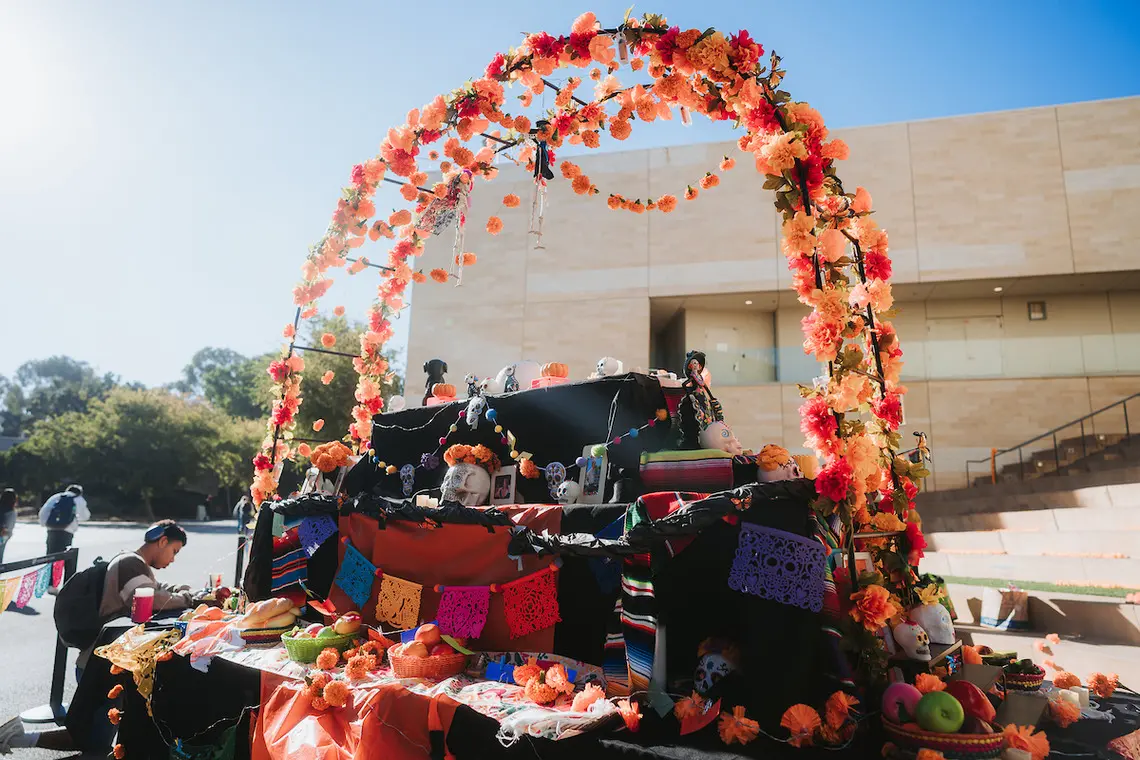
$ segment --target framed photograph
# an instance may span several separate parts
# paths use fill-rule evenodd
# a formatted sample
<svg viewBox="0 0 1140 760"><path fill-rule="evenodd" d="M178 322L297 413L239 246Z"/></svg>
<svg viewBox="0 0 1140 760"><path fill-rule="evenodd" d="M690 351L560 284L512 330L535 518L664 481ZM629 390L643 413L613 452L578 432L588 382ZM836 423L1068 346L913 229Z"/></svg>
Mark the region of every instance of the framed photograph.
<svg viewBox="0 0 1140 760"><path fill-rule="evenodd" d="M491 505L508 505L516 503L515 498L517 468L516 464L500 468L492 475L491 492Z"/></svg>
<svg viewBox="0 0 1140 760"><path fill-rule="evenodd" d="M603 503L608 470L608 457L605 452L597 456L592 453L593 445L589 445L583 448L583 456L585 463L580 469L578 482L581 488L581 493L578 499L578 503L587 504L599 504Z"/></svg>
<svg viewBox="0 0 1140 760"><path fill-rule="evenodd" d="M852 578L857 580L862 573L867 572L874 572L874 562L872 554L868 552L855 552L854 556L855 560L855 570L852 574Z"/></svg>

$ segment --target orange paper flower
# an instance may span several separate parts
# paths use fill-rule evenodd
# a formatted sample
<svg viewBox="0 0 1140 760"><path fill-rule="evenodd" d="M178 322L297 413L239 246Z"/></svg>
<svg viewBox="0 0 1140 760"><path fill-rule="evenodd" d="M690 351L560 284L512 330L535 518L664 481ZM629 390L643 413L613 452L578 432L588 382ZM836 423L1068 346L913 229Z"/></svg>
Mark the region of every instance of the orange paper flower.
<svg viewBox="0 0 1140 760"><path fill-rule="evenodd" d="M916 676L915 683L916 688L924 694L936 691L942 691L946 689L946 685L939 677L926 673L921 673Z"/></svg>
<svg viewBox="0 0 1140 760"><path fill-rule="evenodd" d="M780 725L790 732L789 743L796 747L808 746L812 744L814 732L821 727L820 717L816 710L807 705L797 704L787 709L782 717Z"/></svg>
<svg viewBox="0 0 1140 760"><path fill-rule="evenodd" d="M572 188L575 193L581 195L589 194L592 186L589 177L585 175L579 174L572 181Z"/></svg>
<svg viewBox="0 0 1140 760"><path fill-rule="evenodd" d="M322 419L318 419L313 422L312 428L315 432L319 432L323 427L326 422Z"/></svg>
<svg viewBox="0 0 1140 760"><path fill-rule="evenodd" d="M1054 633L1050 633L1045 636L1045 640L1051 645L1055 645L1060 644L1061 640L1058 634Z"/></svg>
<svg viewBox="0 0 1140 760"><path fill-rule="evenodd" d="M702 189L709 189L719 185L719 178L717 175L710 173L706 173L705 177L702 177L699 183Z"/></svg>
<svg viewBox="0 0 1140 760"><path fill-rule="evenodd" d="M1050 718L1062 728L1066 728L1081 718L1081 710L1078 706L1059 698L1049 700L1049 712Z"/></svg>
<svg viewBox="0 0 1140 760"><path fill-rule="evenodd" d="M718 724L718 732L722 741L729 745L734 743L747 744L757 737L760 729L757 721L745 717L745 708L739 705L733 708L732 714L722 712Z"/></svg>
<svg viewBox="0 0 1140 760"><path fill-rule="evenodd" d="M440 268L431 269L430 275L432 279L439 283L446 283L448 279L448 274L444 269Z"/></svg>
<svg viewBox="0 0 1140 760"><path fill-rule="evenodd" d="M330 670L336 667L339 661L339 652L334 648L329 647L324 649L317 657L315 663L316 667L322 670Z"/></svg>
<svg viewBox="0 0 1140 760"><path fill-rule="evenodd" d="M108 718L109 722L113 725L118 725L121 719L122 713L119 709L115 708L108 709Z"/></svg>
<svg viewBox="0 0 1140 760"><path fill-rule="evenodd" d="M116 743L113 748L113 755L116 760L122 760L125 756L125 750L122 744Z"/></svg>
<svg viewBox="0 0 1140 760"><path fill-rule="evenodd" d="M698 197L699 191L691 186L687 186L684 195L684 200L693 200Z"/></svg>
<svg viewBox="0 0 1140 760"><path fill-rule="evenodd" d="M524 686L533 678L541 673L541 668L539 667L535 658L530 658L526 664L520 666L516 666L513 671L513 679L517 685Z"/></svg>
<svg viewBox="0 0 1140 760"><path fill-rule="evenodd" d="M700 714L704 708L704 701L702 697L694 691L689 697L682 698L675 703L673 711L678 721L688 718L694 717Z"/></svg>
<svg viewBox="0 0 1140 760"><path fill-rule="evenodd" d="M1035 732L1033 728L1028 726L1022 726L1008 725L1003 732L1005 748L1020 749L1029 752L1034 760L1044 760L1048 755L1050 751L1049 743L1044 734Z"/></svg>
<svg viewBox="0 0 1140 760"><path fill-rule="evenodd" d="M604 698L605 694L604 690L595 684L591 683L586 686L584 690L575 695L572 703L571 710L575 712L586 712L591 705L599 700Z"/></svg>
<svg viewBox="0 0 1140 760"><path fill-rule="evenodd" d="M617 706L620 714L627 728L632 732L638 732L642 714L639 712L637 703L629 699L623 699L618 701Z"/></svg>
<svg viewBox="0 0 1140 760"><path fill-rule="evenodd" d="M503 197L503 205L509 208L514 208L520 206L521 200L519 196L512 193Z"/></svg>
<svg viewBox="0 0 1140 760"><path fill-rule="evenodd" d="M342 306L336 306L333 310L334 316L343 316L345 313L345 307L341 305Z"/></svg>
<svg viewBox="0 0 1140 760"><path fill-rule="evenodd" d="M114 699L119 697L123 693L124 687L120 684L115 684L109 691L107 695L108 699Z"/></svg>
<svg viewBox="0 0 1140 760"><path fill-rule="evenodd" d="M1052 680L1055 687L1059 689L1067 689L1081 685L1080 679L1073 673L1065 671L1058 671L1055 675Z"/></svg>
<svg viewBox="0 0 1140 760"><path fill-rule="evenodd" d="M334 380L335 374L333 370L328 370L322 375L321 380L322 384L328 385Z"/></svg>
<svg viewBox="0 0 1140 760"><path fill-rule="evenodd" d="M902 612L901 608L891 597L890 593L885 587L877 585L870 585L851 595L851 600L855 603L850 613L855 622L861 622L866 630L876 632L882 628L888 621Z"/></svg>
<svg viewBox="0 0 1140 760"><path fill-rule="evenodd" d="M1089 690L1098 696L1106 699L1110 697L1119 685L1119 677L1115 674L1110 674L1106 675L1102 673L1096 672L1088 677L1088 686Z"/></svg>
<svg viewBox="0 0 1140 760"><path fill-rule="evenodd" d="M311 704L312 708L317 711L324 711L328 709L330 705L323 697L319 696L312 697Z"/></svg>
<svg viewBox="0 0 1140 760"><path fill-rule="evenodd" d="M825 707L825 718L827 725L833 729L838 729L847 721L851 707L860 703L858 699L842 691L837 691L828 698Z"/></svg>
<svg viewBox="0 0 1140 760"><path fill-rule="evenodd" d="M539 477L540 471L533 461L529 459L521 459L519 462L519 474L526 479L535 479Z"/></svg>
<svg viewBox="0 0 1140 760"><path fill-rule="evenodd" d="M331 348L335 345L337 340L335 335L327 332L322 335L320 340L323 347L327 348Z"/></svg>
<svg viewBox="0 0 1140 760"><path fill-rule="evenodd" d="M503 222L498 216L491 216L488 220L486 226L487 232L493 235L499 234L503 227Z"/></svg>
<svg viewBox="0 0 1140 760"><path fill-rule="evenodd" d="M324 688L323 697L331 707L342 707L346 705L348 700L350 689L343 681L333 680Z"/></svg>
<svg viewBox="0 0 1140 760"><path fill-rule="evenodd" d="M657 208L664 213L670 213L677 207L677 198L673 195L663 195L657 201Z"/></svg>
<svg viewBox="0 0 1140 760"><path fill-rule="evenodd" d="M724 156L719 168L722 171L727 171L732 169L735 165L735 159L727 156Z"/></svg>

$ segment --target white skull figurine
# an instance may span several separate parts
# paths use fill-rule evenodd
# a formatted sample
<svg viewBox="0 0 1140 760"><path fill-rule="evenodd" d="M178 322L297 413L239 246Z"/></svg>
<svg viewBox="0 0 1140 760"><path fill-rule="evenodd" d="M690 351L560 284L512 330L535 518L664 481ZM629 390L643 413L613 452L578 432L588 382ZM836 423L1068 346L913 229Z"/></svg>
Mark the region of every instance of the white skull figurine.
<svg viewBox="0 0 1140 760"><path fill-rule="evenodd" d="M720 421L713 421L700 433L699 440L702 448L719 450L724 451L735 456L742 455L744 451L743 446L726 424Z"/></svg>
<svg viewBox="0 0 1140 760"><path fill-rule="evenodd" d="M694 685L698 693L706 696L718 682L735 670L735 666L720 653L712 652L701 657L694 675Z"/></svg>
<svg viewBox="0 0 1140 760"><path fill-rule="evenodd" d="M953 624L948 610L940 603L919 605L913 608L908 612L908 616L928 633L931 642L937 644L953 644L955 640Z"/></svg>
<svg viewBox="0 0 1140 760"><path fill-rule="evenodd" d="M399 471L402 487L402 491L405 496L411 496L414 489L415 467L411 464L406 464L400 467Z"/></svg>
<svg viewBox="0 0 1140 760"><path fill-rule="evenodd" d="M491 488L491 478L486 469L477 465L461 462L449 467L441 485L442 495L442 501L456 502L469 507L486 505L488 500Z"/></svg>
<svg viewBox="0 0 1140 760"><path fill-rule="evenodd" d="M932 659L929 645L930 640L926 631L916 623L907 619L893 626L892 631L895 642L905 653L908 658L919 661L928 662Z"/></svg>
<svg viewBox="0 0 1140 760"><path fill-rule="evenodd" d="M406 406L406 401L404 397L399 395L390 396L386 405L386 411L394 413L403 410Z"/></svg>
<svg viewBox="0 0 1140 760"><path fill-rule="evenodd" d="M622 362L612 357L603 357L597 362L595 377L599 378L621 374L623 373L624 366Z"/></svg>
<svg viewBox="0 0 1140 760"><path fill-rule="evenodd" d="M576 503L581 494L581 487L576 481L566 480L559 485L557 489L557 499L558 503L563 505Z"/></svg>
<svg viewBox="0 0 1140 760"><path fill-rule="evenodd" d="M486 399L481 395L471 396L466 407L465 420L468 426L473 430L477 429L479 424L479 419L485 410L487 405Z"/></svg>

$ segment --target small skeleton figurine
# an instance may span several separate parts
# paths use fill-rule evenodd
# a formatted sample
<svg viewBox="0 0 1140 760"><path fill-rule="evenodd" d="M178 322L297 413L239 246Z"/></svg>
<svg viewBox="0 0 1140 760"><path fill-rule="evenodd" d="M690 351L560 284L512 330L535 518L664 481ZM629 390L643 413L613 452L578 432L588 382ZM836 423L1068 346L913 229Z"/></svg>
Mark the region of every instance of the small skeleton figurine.
<svg viewBox="0 0 1140 760"><path fill-rule="evenodd" d="M722 406L712 393L707 380L705 353L698 351L691 351L687 353L682 387L686 394L679 411L681 426L679 447L683 449L694 449L700 446L701 434L714 423L724 423L725 419Z"/></svg>
<svg viewBox="0 0 1140 760"><path fill-rule="evenodd" d="M480 380L474 373L469 373L464 378L467 388L468 398L472 398L481 394L486 384L485 380Z"/></svg>
<svg viewBox="0 0 1140 760"><path fill-rule="evenodd" d="M423 364L423 370L427 375L425 395L422 404L426 406L428 400L431 396L432 387L438 383L443 383L445 380L444 376L448 369L447 365L442 359L433 359Z"/></svg>

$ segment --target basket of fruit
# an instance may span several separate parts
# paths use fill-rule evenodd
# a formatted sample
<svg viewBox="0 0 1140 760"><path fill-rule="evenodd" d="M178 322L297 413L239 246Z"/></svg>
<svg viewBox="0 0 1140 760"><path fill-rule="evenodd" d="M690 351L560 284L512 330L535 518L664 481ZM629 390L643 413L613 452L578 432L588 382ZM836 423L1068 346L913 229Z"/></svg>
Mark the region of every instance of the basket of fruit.
<svg viewBox="0 0 1140 760"><path fill-rule="evenodd" d="M977 652L981 657L984 664L1003 667L1017 659L1017 651L996 651L986 645L977 647Z"/></svg>
<svg viewBox="0 0 1140 760"><path fill-rule="evenodd" d="M309 626L303 630L295 627L289 634L280 636L291 660L302 663L313 663L323 650L330 647L342 652L352 647L361 626L361 617L359 613L349 612L337 619L332 626L324 626L318 623Z"/></svg>
<svg viewBox="0 0 1140 760"><path fill-rule="evenodd" d="M1043 669L1035 665L1030 659L1023 659L1008 665L1004 667L1004 682L1007 690L1030 692L1038 690L1042 685L1045 673Z"/></svg>
<svg viewBox="0 0 1140 760"><path fill-rule="evenodd" d="M991 726L997 712L988 698L975 684L960 680L948 682L945 690L923 694L910 684L896 683L888 687L883 695L882 716L883 728L892 742L913 750L927 749L940 752L947 758L994 758L1001 754L1004 737Z"/></svg>
<svg viewBox="0 0 1140 760"><path fill-rule="evenodd" d="M386 651L394 674L400 678L421 678L435 680L441 680L460 674L466 668L467 657L442 640L438 627L433 624L425 624L418 629L413 641L391 647Z"/></svg>

